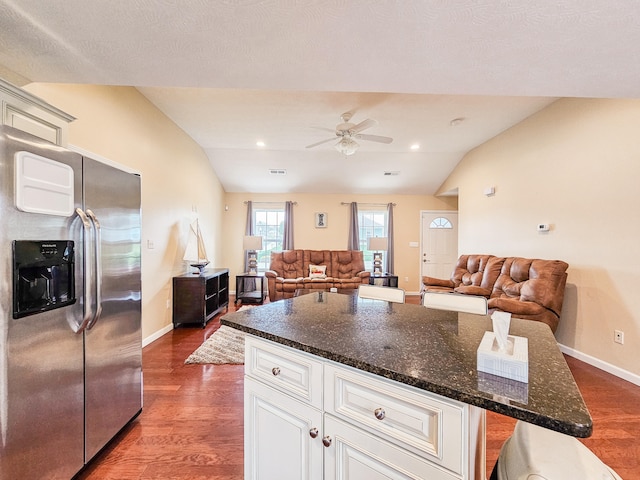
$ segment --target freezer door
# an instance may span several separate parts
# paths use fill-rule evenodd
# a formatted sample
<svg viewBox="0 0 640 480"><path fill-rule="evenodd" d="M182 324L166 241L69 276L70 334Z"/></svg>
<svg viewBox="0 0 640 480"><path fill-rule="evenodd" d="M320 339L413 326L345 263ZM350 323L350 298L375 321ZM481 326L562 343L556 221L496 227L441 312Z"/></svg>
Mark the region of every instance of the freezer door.
<svg viewBox="0 0 640 480"><path fill-rule="evenodd" d="M14 160L16 151L27 151L72 166L74 174L75 205L80 206L81 191L81 156L9 127L0 127L0 400L0 479L69 479L83 467L83 336L74 332L82 318L82 305L81 301L57 309L13 319L12 240L73 240L77 246L81 245L81 230L76 223L77 217L20 212L15 206L14 177ZM82 249L78 248L76 259L76 297L82 298Z"/></svg>
<svg viewBox="0 0 640 480"><path fill-rule="evenodd" d="M90 459L141 410L141 363L142 359L141 340L141 297L140 252L141 227L140 210L140 177L111 167L85 157L83 166L85 213L94 218L97 231L99 262L94 271L101 275L97 280L98 291L95 299L100 302L98 319L92 320L85 332L86 462Z"/></svg>

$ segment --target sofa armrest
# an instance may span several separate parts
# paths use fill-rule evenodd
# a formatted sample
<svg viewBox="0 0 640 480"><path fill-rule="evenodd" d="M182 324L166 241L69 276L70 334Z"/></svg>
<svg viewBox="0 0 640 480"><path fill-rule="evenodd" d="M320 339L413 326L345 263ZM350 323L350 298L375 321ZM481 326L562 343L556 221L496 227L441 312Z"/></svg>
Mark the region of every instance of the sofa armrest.
<svg viewBox="0 0 640 480"><path fill-rule="evenodd" d="M484 288L477 286L469 285L467 286L461 286L454 288L454 292L457 293L469 295L482 296L489 298L491 294L491 289Z"/></svg>
<svg viewBox="0 0 640 480"><path fill-rule="evenodd" d="M278 276L277 272L272 270L265 270L264 273L265 277L270 278L277 278Z"/></svg>
<svg viewBox="0 0 640 480"><path fill-rule="evenodd" d="M449 279L440 279L432 277L427 276L423 276L422 281L423 285L428 286L436 286L454 288L455 286L453 282Z"/></svg>
<svg viewBox="0 0 640 480"><path fill-rule="evenodd" d="M369 278L371 274L371 272L367 271L361 271L356 274L356 276L364 280Z"/></svg>

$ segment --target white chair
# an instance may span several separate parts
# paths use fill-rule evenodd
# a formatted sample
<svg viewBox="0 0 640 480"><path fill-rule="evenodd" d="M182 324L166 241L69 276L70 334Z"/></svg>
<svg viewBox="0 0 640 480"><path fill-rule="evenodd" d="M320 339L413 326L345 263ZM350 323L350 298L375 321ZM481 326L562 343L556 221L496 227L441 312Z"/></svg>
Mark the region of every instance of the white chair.
<svg viewBox="0 0 640 480"><path fill-rule="evenodd" d="M360 298L384 300L390 302L401 303L405 303L405 291L400 288L377 286L376 285L360 284L358 290L358 297Z"/></svg>
<svg viewBox="0 0 640 480"><path fill-rule="evenodd" d="M487 299L482 296L478 296L462 294L425 292L423 295L422 303L425 307L435 309L455 311L483 315L487 315L488 311Z"/></svg>

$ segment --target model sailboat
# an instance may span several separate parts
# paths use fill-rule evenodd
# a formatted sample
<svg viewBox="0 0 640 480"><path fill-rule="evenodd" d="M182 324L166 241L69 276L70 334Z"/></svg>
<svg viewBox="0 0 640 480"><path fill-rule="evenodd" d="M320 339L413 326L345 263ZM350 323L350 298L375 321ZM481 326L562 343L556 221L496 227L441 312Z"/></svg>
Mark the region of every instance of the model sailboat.
<svg viewBox="0 0 640 480"><path fill-rule="evenodd" d="M198 268L200 275L204 269L209 263L207 256L201 231L199 227L198 219L196 218L190 225L188 242L183 259L189 262L192 267Z"/></svg>

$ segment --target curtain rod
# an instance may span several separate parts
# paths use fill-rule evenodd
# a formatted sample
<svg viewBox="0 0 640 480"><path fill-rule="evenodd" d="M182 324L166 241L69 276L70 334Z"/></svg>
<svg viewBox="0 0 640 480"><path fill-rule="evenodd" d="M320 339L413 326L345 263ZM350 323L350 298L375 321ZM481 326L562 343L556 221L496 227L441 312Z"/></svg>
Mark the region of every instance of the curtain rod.
<svg viewBox="0 0 640 480"><path fill-rule="evenodd" d="M280 202L274 201L270 202L266 202L252 201L253 204L279 204L286 203L286 201ZM297 202L293 201L295 202L292 202L293 205L297 205ZM247 203L248 205L248 201L247 201L242 202L246 205Z"/></svg>
<svg viewBox="0 0 640 480"><path fill-rule="evenodd" d="M373 203L359 202L355 202L359 205L378 206L386 206L389 204L385 203ZM349 205L353 202L341 202L341 205ZM392 203L392 206L396 206L397 205L396 203Z"/></svg>

